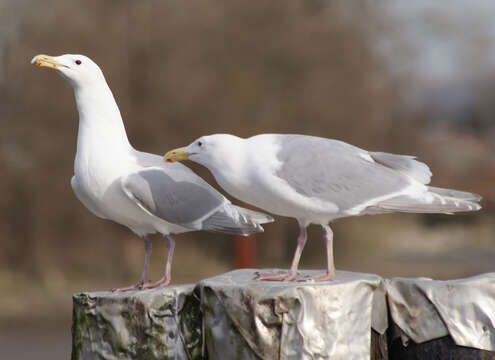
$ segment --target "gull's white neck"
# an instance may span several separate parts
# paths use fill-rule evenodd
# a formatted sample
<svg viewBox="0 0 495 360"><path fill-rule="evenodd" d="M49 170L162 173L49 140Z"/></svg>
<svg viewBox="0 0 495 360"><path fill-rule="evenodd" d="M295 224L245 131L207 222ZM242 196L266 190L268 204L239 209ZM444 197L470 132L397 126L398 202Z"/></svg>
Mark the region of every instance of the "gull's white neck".
<svg viewBox="0 0 495 360"><path fill-rule="evenodd" d="M106 152L110 151L127 152L131 147L127 137L125 129L120 112L110 89L104 80L94 85L74 88L75 98L79 115L79 125L77 145L77 151L78 155L89 150L88 148L95 149Z"/></svg>

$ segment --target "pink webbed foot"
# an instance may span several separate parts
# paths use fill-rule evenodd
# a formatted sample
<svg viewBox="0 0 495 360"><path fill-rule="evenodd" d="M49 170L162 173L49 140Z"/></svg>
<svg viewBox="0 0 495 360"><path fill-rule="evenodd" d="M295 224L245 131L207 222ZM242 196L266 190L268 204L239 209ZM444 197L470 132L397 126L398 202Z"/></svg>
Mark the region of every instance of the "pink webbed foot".
<svg viewBox="0 0 495 360"><path fill-rule="evenodd" d="M298 280L299 281L303 282L310 281L329 281L334 279L335 277L335 273L325 272L325 273L314 275L312 275L306 276Z"/></svg>
<svg viewBox="0 0 495 360"><path fill-rule="evenodd" d="M169 284L171 279L169 278L171 277L164 277L159 280L155 282L151 283L151 282L144 284L143 283L142 289L151 289L156 288L161 286L165 286Z"/></svg>
<svg viewBox="0 0 495 360"><path fill-rule="evenodd" d="M143 281L141 281L137 283L137 284L119 288L112 288L111 291L114 292L123 292L128 291L141 290L145 284Z"/></svg>
<svg viewBox="0 0 495 360"><path fill-rule="evenodd" d="M141 290L148 281L148 270L150 258L151 257L152 245L151 239L148 237L144 237L145 252L145 256L142 274L140 280L137 284L125 287L118 288L114 288L110 291L115 292L121 292L128 291Z"/></svg>
<svg viewBox="0 0 495 360"><path fill-rule="evenodd" d="M287 271L289 272L277 273L264 273L258 272L257 271L255 280L260 281L295 281L297 274L297 272Z"/></svg>
<svg viewBox="0 0 495 360"><path fill-rule="evenodd" d="M265 273L257 272L256 275L257 275L256 280L261 281L285 281L287 282L292 281L296 281L297 273L298 266L301 254L307 239L306 227L300 224L300 232L297 241L297 247L295 251L293 260L289 271L281 273Z"/></svg>

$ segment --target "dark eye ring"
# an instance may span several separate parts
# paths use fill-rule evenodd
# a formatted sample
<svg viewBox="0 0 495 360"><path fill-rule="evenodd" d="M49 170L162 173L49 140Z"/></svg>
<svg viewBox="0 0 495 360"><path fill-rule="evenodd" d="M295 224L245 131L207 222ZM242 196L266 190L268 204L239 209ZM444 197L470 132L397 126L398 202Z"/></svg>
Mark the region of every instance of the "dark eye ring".
<svg viewBox="0 0 495 360"><path fill-rule="evenodd" d="M77 60L74 62L78 65L80 65L82 63L81 60Z"/></svg>
<svg viewBox="0 0 495 360"><path fill-rule="evenodd" d="M203 145L201 141L198 141L197 145L201 147Z"/></svg>

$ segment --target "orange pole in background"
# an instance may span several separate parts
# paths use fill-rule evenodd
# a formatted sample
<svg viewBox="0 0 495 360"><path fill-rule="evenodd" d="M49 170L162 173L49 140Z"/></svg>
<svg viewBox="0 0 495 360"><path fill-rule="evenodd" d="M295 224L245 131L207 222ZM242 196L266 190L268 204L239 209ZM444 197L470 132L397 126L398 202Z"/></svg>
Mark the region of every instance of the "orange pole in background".
<svg viewBox="0 0 495 360"><path fill-rule="evenodd" d="M256 239L255 235L246 236L242 236L238 235L240 236L235 236L235 264L236 268L255 268L256 248Z"/></svg>

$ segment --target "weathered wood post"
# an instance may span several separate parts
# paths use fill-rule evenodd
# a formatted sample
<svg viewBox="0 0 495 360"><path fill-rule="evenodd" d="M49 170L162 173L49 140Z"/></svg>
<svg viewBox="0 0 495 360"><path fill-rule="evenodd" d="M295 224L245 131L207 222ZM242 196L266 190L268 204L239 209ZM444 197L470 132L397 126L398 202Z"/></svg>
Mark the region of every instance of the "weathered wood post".
<svg viewBox="0 0 495 360"><path fill-rule="evenodd" d="M173 286L153 290L119 293L102 292L78 294L74 296L73 345L72 359L201 359L309 359L315 357L338 359L370 359L386 359L386 339L384 333L387 328L386 301L383 280L375 275L339 272L333 282L294 283L260 282L254 280L255 271L246 269L234 271L202 281L193 290L193 285Z"/></svg>
<svg viewBox="0 0 495 360"><path fill-rule="evenodd" d="M448 281L437 281L423 278L413 279L398 278L386 280L376 275L339 271L332 282L297 282L287 283L254 281L255 270L245 269L235 271L200 281L197 285L181 285L142 291L121 293L99 292L74 295L73 344L72 359L270 359L362 359L419 360L442 359L465 360L472 359L495 360L495 272L470 278ZM303 271L302 275L311 274L313 271Z"/></svg>
<svg viewBox="0 0 495 360"><path fill-rule="evenodd" d="M373 334L375 344L386 344L384 340L378 340L387 328L387 313L383 280L375 275L338 271L335 280L330 282L261 282L254 280L255 270L245 270L234 271L215 277L201 281L198 285L201 292L201 303L203 315L206 347L209 359L371 359L384 359L378 350L371 358L372 328L376 330ZM314 271L301 271L302 275L314 274ZM386 357L386 347L382 347L382 352Z"/></svg>
<svg viewBox="0 0 495 360"><path fill-rule="evenodd" d="M194 285L179 285L144 291L133 291L120 293L104 292L83 293L74 295L73 300L74 305L72 333L73 337L72 352L72 360L107 359L202 359L202 322L199 303L199 299L193 293Z"/></svg>

